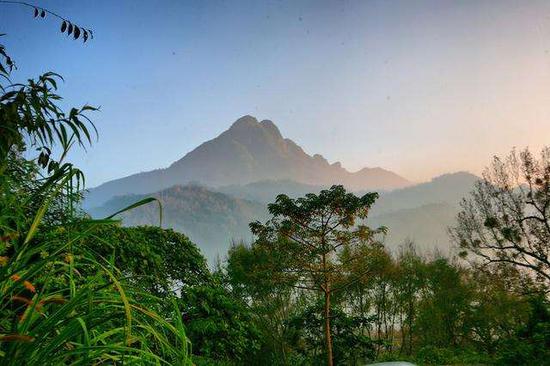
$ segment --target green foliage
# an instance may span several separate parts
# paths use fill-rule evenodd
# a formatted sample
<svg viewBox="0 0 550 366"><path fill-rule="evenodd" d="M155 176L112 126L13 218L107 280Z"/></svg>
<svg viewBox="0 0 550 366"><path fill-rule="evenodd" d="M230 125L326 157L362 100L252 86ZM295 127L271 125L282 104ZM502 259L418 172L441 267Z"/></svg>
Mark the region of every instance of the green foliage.
<svg viewBox="0 0 550 366"><path fill-rule="evenodd" d="M293 334L294 330L290 329L288 322L288 314L294 310L295 295L287 283L272 269L278 267L277 263L284 263L284 258L280 257L283 252L278 251L272 252L261 246L247 246L241 243L233 246L229 251L225 271L222 278L236 298L242 299L256 315L253 319L255 325L262 334L262 348L258 355L262 357L258 360L258 364L301 364L303 355L293 352Z"/></svg>
<svg viewBox="0 0 550 366"><path fill-rule="evenodd" d="M454 260L441 257L427 258L417 254L413 244L409 243L394 257L381 246L358 247L360 259L345 267L346 275L357 280L333 298L331 309L331 323L334 336L334 359L337 364L361 364L372 358L382 361L406 360L419 364L513 364L536 364L540 359L534 352L545 347L544 321L530 321L530 309L523 293L537 288L527 282L513 266L488 267L482 266L464 266ZM280 356L271 358L269 364L321 364L324 357L322 302L317 294L300 288L289 290L271 270L278 263L285 263L285 256L273 257L279 251L268 251L261 245L248 246L240 244L230 249L225 275L235 296L244 298L257 315L258 328L268 342L265 351ZM521 333L521 329L536 329L541 330ZM271 250L283 244L271 243ZM344 251L341 258L345 259L348 254ZM531 323L540 325L525 328Z"/></svg>
<svg viewBox="0 0 550 366"><path fill-rule="evenodd" d="M161 296L165 296L182 291L189 287L205 284L211 280L205 260L196 246L184 235L173 231L150 226L125 228L118 225L105 225L97 227L90 231L89 236L80 244L85 247L92 248L97 255L110 260L118 268L122 268L125 276L134 286L138 286L145 291Z"/></svg>
<svg viewBox="0 0 550 366"><path fill-rule="evenodd" d="M338 364L359 364L374 360L375 356L375 349L373 340L367 335L361 333L361 329L372 322L373 318L369 317L348 315L342 308L333 306L331 310L331 321L332 331L334 335L334 358ZM296 350L304 359L308 359L312 364L321 364L326 357L324 350L324 341L321 335L323 331L324 320L322 314L323 305L320 301L315 304L305 307L302 311L291 317L288 321L291 333L293 337L290 341L295 344ZM312 360L311 355L315 355Z"/></svg>
<svg viewBox="0 0 550 366"><path fill-rule="evenodd" d="M434 346L425 346L421 348L417 351L416 359L423 364L434 365L439 365L447 363L453 358L453 352L448 349L442 348L438 348Z"/></svg>
<svg viewBox="0 0 550 366"><path fill-rule="evenodd" d="M333 295L345 289L361 279L364 274L347 275L347 267L362 256L350 254L356 252L358 248L374 244L375 234L385 233L385 228L372 230L358 221L367 218L368 211L378 196L376 193L368 193L360 197L348 192L340 185L334 185L329 189L323 190L317 194L308 194L304 197L293 199L285 195L279 195L274 203L268 204L268 210L274 217L264 224L257 222L250 223L251 231L259 237L255 245L263 252L269 253L274 259L269 260L269 275L277 284L322 293L324 297L323 315L327 362L329 366L333 364L333 345L331 327L331 299Z"/></svg>
<svg viewBox="0 0 550 366"><path fill-rule="evenodd" d="M150 310L161 302L158 298L134 289L115 266L93 251L92 231L114 224L113 220L91 220L79 218L74 208L83 174L70 164L63 161L73 143L92 142L84 120L88 119L83 113L95 109L87 106L65 113L55 104L61 97L51 92L57 88L55 74L47 73L37 81L29 80L27 84L2 85L0 102L0 363L19 365L110 364L128 363L190 365L189 344L178 307L174 302L170 310L162 316ZM0 76L6 80L13 63L0 45ZM30 155L31 148L36 148L39 154L37 159L27 160L22 156ZM54 159L51 151L61 146L61 157Z"/></svg>
<svg viewBox="0 0 550 366"><path fill-rule="evenodd" d="M0 327L0 356L13 363L31 365L97 362L135 359L186 365L189 359L188 342L182 325L178 325L179 309L171 308L173 324L147 309L147 305L159 302L154 297L137 293L124 283L118 270L84 245L93 229L106 223L87 221L79 225L51 226L41 226L40 222L49 205L71 176L56 178L61 182L54 182L46 194L47 200L36 213L33 219L8 228L2 237L2 265L0 269L0 285L2 289ZM4 196L10 196L11 191L4 191ZM141 303L134 301L139 297Z"/></svg>
<svg viewBox="0 0 550 366"><path fill-rule="evenodd" d="M77 257L72 255L68 245L74 245L73 240L63 243L41 240L32 242L32 246L25 250L17 250L17 257L10 259L0 272L3 293L0 326L3 334L0 345L1 355L14 364L27 365L93 363L121 360L143 360L151 362L161 361L170 364L186 364L189 358L187 340L183 328L173 325L147 309L147 305L159 301L152 296L148 296L138 304L134 299L138 295L119 280L120 276L108 263L100 263L90 252ZM179 315L177 308L172 308L173 319ZM50 254L37 260L36 256L46 252ZM70 233L79 236L83 233Z"/></svg>
<svg viewBox="0 0 550 366"><path fill-rule="evenodd" d="M453 266L444 259L437 259L433 262L428 264L425 289L428 293L419 304L419 309L416 322L416 327L419 332L421 345L429 345L439 347L450 347L459 345L462 338L467 336L467 330L464 325L469 307L470 294L467 286L461 278L460 269Z"/></svg>
<svg viewBox="0 0 550 366"><path fill-rule="evenodd" d="M288 287L293 284L292 279L289 280L285 275L280 275L278 270L283 270L284 266L288 261L288 252L286 252L280 247L284 247L292 250L289 243L285 242L278 242L272 244L271 248L259 245L247 246L241 243L231 247L228 253L227 263L226 268L228 281L234 293L238 296L245 299L258 299L266 297L275 292L280 294L288 291ZM275 246L282 250L270 250Z"/></svg>
<svg viewBox="0 0 550 366"><path fill-rule="evenodd" d="M26 149L27 142L40 153L37 162L43 168L47 167L49 173L58 169L74 141L83 147L85 142L92 143L92 137L87 125L91 126L95 131L95 127L85 113L97 109L88 105L78 108L72 108L68 114L57 105L62 98L56 93L58 81L63 81L60 75L51 72L40 76L37 80L29 79L27 84L10 84L2 87L3 94L0 98L0 122L0 133L1 137L0 142L0 173L5 171L8 154L14 149ZM63 149L60 158L56 160L52 159L52 148L57 144ZM6 62L11 61L5 52L4 47L0 44L0 57L3 56ZM8 70L3 66L0 70L0 77L9 78ZM28 137L28 142L24 141Z"/></svg>
<svg viewBox="0 0 550 366"><path fill-rule="evenodd" d="M537 297L532 297L529 301L530 308L527 322L516 330L515 335L503 340L498 352L498 363L504 365L550 365L550 305L545 297L539 296Z"/></svg>
<svg viewBox="0 0 550 366"><path fill-rule="evenodd" d="M182 303L185 308L184 317L187 330L196 354L212 360L240 364L250 364L260 348L260 335L252 320L253 315L246 307L237 300L230 296L222 286L197 286L189 289L182 297Z"/></svg>

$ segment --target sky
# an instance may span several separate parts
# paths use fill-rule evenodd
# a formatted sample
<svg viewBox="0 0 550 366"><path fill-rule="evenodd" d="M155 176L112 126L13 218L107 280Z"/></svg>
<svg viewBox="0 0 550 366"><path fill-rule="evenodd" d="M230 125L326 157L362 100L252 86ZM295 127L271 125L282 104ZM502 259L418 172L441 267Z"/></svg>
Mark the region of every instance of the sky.
<svg viewBox="0 0 550 366"><path fill-rule="evenodd" d="M34 19L30 8L0 2L0 39L19 67L11 79L18 82L47 71L55 71L66 79L59 89L66 106L89 104L101 107L99 112L90 115L99 131L99 140L85 151L73 151L72 161L86 173L88 187L137 172L166 167L203 142L226 130L239 117L248 114L275 122L285 137L291 138L311 154L320 153L331 162L339 161L350 170L380 166L419 183L444 173L466 170L478 174L494 155L504 155L513 148L539 150L550 141L550 1L444 1L369 1L300 1L152 1L120 0L66 1L33 1L94 31L95 39L85 44L69 40L59 32L60 21L50 17Z"/></svg>

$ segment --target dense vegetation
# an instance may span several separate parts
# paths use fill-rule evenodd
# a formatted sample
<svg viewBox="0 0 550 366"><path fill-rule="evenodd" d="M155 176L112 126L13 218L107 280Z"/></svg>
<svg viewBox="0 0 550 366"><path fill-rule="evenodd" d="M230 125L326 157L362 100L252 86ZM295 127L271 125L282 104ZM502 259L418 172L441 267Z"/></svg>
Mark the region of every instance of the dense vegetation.
<svg viewBox="0 0 550 366"><path fill-rule="evenodd" d="M334 360L339 364L362 364L375 360L409 360L422 364L500 364L513 365L526 364L539 365L548 364L550 355L549 310L546 294L548 283L508 262L489 264L474 260L469 263L457 258L447 258L437 255L420 255L412 243L405 244L397 255L391 255L377 240L366 240L356 246L354 259L345 249L331 259L331 271L344 264L344 269L336 279L342 284L351 284L335 295L331 303L331 315ZM233 247L229 254L226 272L228 284L234 293L255 309L262 329L269 329L270 353L279 357L278 362L285 364L320 364L327 355L325 343L323 309L326 302L323 297L305 290L291 268L306 253L299 254L300 249L280 243L281 237L270 243L260 240L249 246L243 244ZM312 268L318 261L310 260L307 267Z"/></svg>
<svg viewBox="0 0 550 366"><path fill-rule="evenodd" d="M95 240L93 234L98 228L117 224L112 220L89 220L76 209L84 176L80 171L65 160L73 144L83 145L92 141L93 125L86 115L96 109L89 106L73 108L66 114L59 106L60 95L55 94L60 77L52 72L23 84L12 84L9 78L15 64L0 44L0 77L2 81L0 103L0 297L0 363L18 365L129 363L140 361L144 363L190 365L189 344L177 302L168 299L163 313L155 312L160 301L153 293L146 293L125 279L125 274L118 269L113 261L97 252L95 247L84 243Z"/></svg>
<svg viewBox="0 0 550 366"><path fill-rule="evenodd" d="M76 364L256 365L359 365L378 360L409 360L422 364L470 364L539 365L550 364L549 253L550 225L550 152L546 149L538 160L527 151L517 156L513 152L506 161L496 160L469 199L464 201L452 236L463 250L458 258L418 252L414 243L404 243L400 251L391 254L384 246L385 228L372 229L364 224L378 194L354 195L339 185L295 199L282 194L269 206L270 220L250 224L257 240L232 246L225 261L210 271L201 252L184 234L154 226L122 227L113 215L95 221L78 209L84 175L68 161L71 146L92 143L95 128L87 116L96 109L89 106L62 111L56 91L60 77L52 72L18 85L9 81L14 63L0 45L0 281L0 363L13 365ZM128 209L151 203L156 199L128 202Z"/></svg>

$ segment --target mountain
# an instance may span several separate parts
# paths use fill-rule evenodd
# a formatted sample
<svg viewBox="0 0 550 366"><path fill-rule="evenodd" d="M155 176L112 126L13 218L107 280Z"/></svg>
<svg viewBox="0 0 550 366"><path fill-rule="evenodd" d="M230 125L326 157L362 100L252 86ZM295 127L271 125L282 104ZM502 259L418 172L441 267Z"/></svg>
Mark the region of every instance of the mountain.
<svg viewBox="0 0 550 366"><path fill-rule="evenodd" d="M453 245L448 234L448 228L454 225L459 208L446 203L431 203L417 207L404 209L372 216L368 218L367 222L370 227L386 226L389 230L384 243L389 250L393 251L407 241L413 241L419 250L426 252L431 252L435 250L446 254L451 252Z"/></svg>
<svg viewBox="0 0 550 366"><path fill-rule="evenodd" d="M389 192L382 192L372 212L375 214L379 214L422 206L428 203L445 203L457 208L461 200L471 192L475 184L480 178L468 172L458 172L442 175L434 178L428 182L422 183L401 189L393 190ZM360 194L364 192L356 192Z"/></svg>
<svg viewBox="0 0 550 366"><path fill-rule="evenodd" d="M469 194L479 177L467 172L456 172L442 175L434 178L431 181L389 191L383 190L377 190L380 196L370 214L381 214L425 205L429 203L446 203L454 207L458 206L461 199ZM236 197L266 203L273 202L278 194L285 194L293 198L303 196L308 193L317 193L323 189L329 188L329 185L314 185L302 183L287 179L285 180L265 180L242 185L232 185L219 187L214 190ZM360 190L355 192L358 196L374 190Z"/></svg>
<svg viewBox="0 0 550 366"><path fill-rule="evenodd" d="M267 180L251 183L244 185L235 185L223 186L216 189L216 191L230 195L234 197L246 199L263 203L265 204L273 202L279 194L285 194L292 198L295 198L303 196L309 193L317 193L321 190L328 187L301 183L286 179L288 180Z"/></svg>
<svg viewBox="0 0 550 366"><path fill-rule="evenodd" d="M268 180L242 185L234 185L221 187L216 191L197 185L174 186L153 194L143 195L130 194L113 198L100 207L88 210L91 215L97 218L105 217L147 196L157 197L163 204L163 225L185 233L200 247L211 262L218 256L223 258L232 241L244 240L248 241L252 239L248 224L256 220L265 221L268 217L266 204L273 201L278 194L284 193L292 197L301 197L308 193L316 193L325 187L305 184L287 180ZM454 224L459 208L459 201L471 191L478 177L468 173L460 172L439 176L428 182L388 192L383 192L371 210L367 224L373 227L384 226L390 228L385 243L390 250L397 249L405 240L413 240L419 248L429 252L436 249L444 253L449 252L451 245L447 229ZM159 219L158 206L153 203L124 213L122 217L124 225L158 225Z"/></svg>
<svg viewBox="0 0 550 366"><path fill-rule="evenodd" d="M460 208L459 204L462 199L468 196L473 189L475 184L480 178L472 174L464 172L458 172L437 177L428 182L389 192L383 193L372 209L368 221L369 225L376 227L384 225L389 228L385 244L389 249L395 249L408 240L414 241L417 246L425 251L437 250L443 253L449 253L453 245L448 234L448 228L454 225Z"/></svg>
<svg viewBox="0 0 550 366"><path fill-rule="evenodd" d="M311 156L304 152L302 148L291 140L283 137L275 124L267 119L260 122L252 116L244 116L234 122L230 128L215 138L202 144L167 168L140 173L108 182L90 190L85 199L85 207L99 206L114 196L129 194L143 194L158 191L176 185L196 182L211 187L240 185L267 180L289 180L309 185L328 186L334 184L342 184L352 190L385 190L399 188L411 185L406 179L390 171L379 168L364 168L356 172L350 172L343 168L339 162L329 164L327 160L318 154Z"/></svg>
<svg viewBox="0 0 550 366"><path fill-rule="evenodd" d="M236 198L217 192L213 192L204 187L196 185L179 186L169 188L148 196L156 197L161 201L163 209L163 227L167 227L186 234L193 242L197 243L203 253L212 263L217 255L224 256L232 241L242 240L250 241L252 237L248 225L253 220L267 220L267 211L265 205L250 201ZM147 205L125 212L122 217L125 226L150 225L159 225L159 207L153 202ZM145 195L136 195L132 194L113 198L103 205L87 211L93 216L97 218L105 217L145 197Z"/></svg>

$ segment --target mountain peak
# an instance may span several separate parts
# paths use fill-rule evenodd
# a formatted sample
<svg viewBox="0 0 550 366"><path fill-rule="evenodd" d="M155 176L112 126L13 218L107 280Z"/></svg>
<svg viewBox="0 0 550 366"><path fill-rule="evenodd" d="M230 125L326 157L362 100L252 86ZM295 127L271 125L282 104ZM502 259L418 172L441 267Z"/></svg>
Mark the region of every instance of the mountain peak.
<svg viewBox="0 0 550 366"><path fill-rule="evenodd" d="M255 127L259 126L259 124L258 120L254 117L249 115L245 115L236 120L231 126L229 130L233 130L243 128Z"/></svg>
<svg viewBox="0 0 550 366"><path fill-rule="evenodd" d="M410 184L407 180L392 172L381 169L367 169L354 173L343 168L340 163L331 164L320 155L309 155L297 144L291 140L283 137L274 122L267 120L259 121L251 115L244 115L234 122L229 129L212 139L202 144L166 168L134 175L106 183L92 190L88 196L100 204L113 196L130 193L151 193L178 184L184 184L194 181L212 187L236 184L246 184L262 180L287 179L310 185L323 185L342 184L351 190L368 189L390 189L403 187Z"/></svg>
<svg viewBox="0 0 550 366"><path fill-rule="evenodd" d="M254 117L250 115L246 115L241 117L233 123L229 129L229 131L238 131L253 130L260 131L278 139L283 139L282 135L279 130L275 123L270 120L263 120L260 122Z"/></svg>
<svg viewBox="0 0 550 366"><path fill-rule="evenodd" d="M275 124L275 123L270 120L262 120L260 123L261 126L266 130L270 132L270 134L278 138L282 139L282 136L278 128Z"/></svg>

